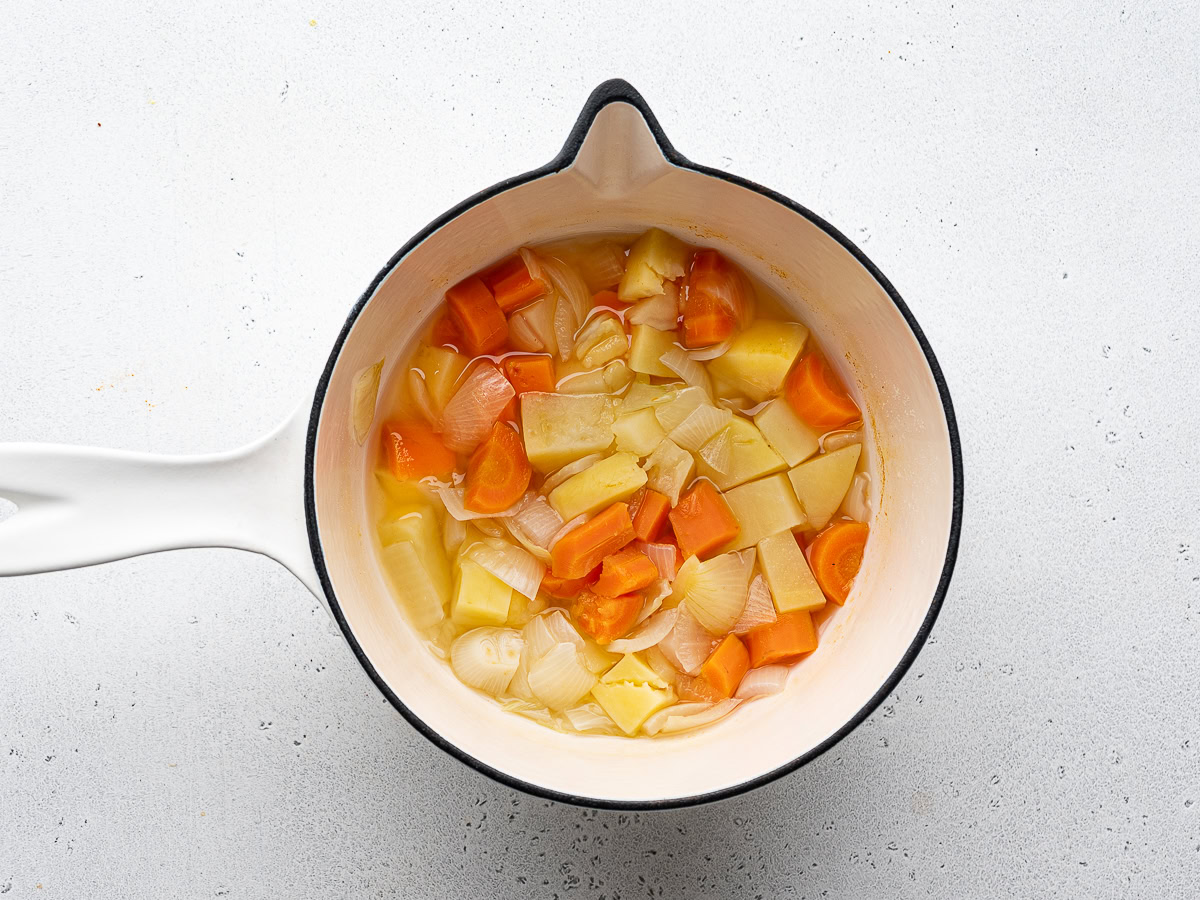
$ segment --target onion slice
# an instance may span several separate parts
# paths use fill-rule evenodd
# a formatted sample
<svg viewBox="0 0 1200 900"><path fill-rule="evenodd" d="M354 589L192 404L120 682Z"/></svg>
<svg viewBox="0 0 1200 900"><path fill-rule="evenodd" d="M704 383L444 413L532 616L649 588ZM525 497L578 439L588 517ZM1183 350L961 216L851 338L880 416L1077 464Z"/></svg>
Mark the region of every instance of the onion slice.
<svg viewBox="0 0 1200 900"><path fill-rule="evenodd" d="M870 475L866 472L859 472L854 475L841 507L843 512L852 519L858 522L867 522L872 514L868 496L870 481Z"/></svg>
<svg viewBox="0 0 1200 900"><path fill-rule="evenodd" d="M677 553L676 548L673 544L636 542L636 548L647 555L655 565L661 578L668 582L675 579L677 571Z"/></svg>
<svg viewBox="0 0 1200 900"><path fill-rule="evenodd" d="M717 344L705 348L687 351L687 355L693 360L700 361L709 361L722 355L728 350L732 343L732 337Z"/></svg>
<svg viewBox="0 0 1200 900"><path fill-rule="evenodd" d="M739 699L750 699L756 697L777 694L784 690L790 667L776 664L748 670L734 695Z"/></svg>
<svg viewBox="0 0 1200 900"><path fill-rule="evenodd" d="M546 549L552 551L557 542L567 534L586 522L589 517L585 514L581 514L568 522L557 532L551 538Z"/></svg>
<svg viewBox="0 0 1200 900"><path fill-rule="evenodd" d="M744 610L732 629L734 634L742 634L760 625L771 624L777 620L777 615L769 589L762 575L758 575L752 580L748 593L747 600Z"/></svg>
<svg viewBox="0 0 1200 900"><path fill-rule="evenodd" d="M716 640L697 620L686 606L681 606L674 626L665 638L657 645L670 663L677 669L689 675L695 675L716 644Z"/></svg>
<svg viewBox="0 0 1200 900"><path fill-rule="evenodd" d="M450 656L451 666L458 678L466 684L490 694L496 695L506 690L519 664L524 642L519 633L512 628L482 627L466 632L451 644Z"/></svg>
<svg viewBox="0 0 1200 900"><path fill-rule="evenodd" d="M661 363L685 381L688 385L701 388L710 399L713 397L713 388L708 373L700 363L690 357L687 352L677 346L673 346L662 354L660 358Z"/></svg>
<svg viewBox="0 0 1200 900"><path fill-rule="evenodd" d="M434 408L432 399L426 384L424 375L419 369L411 368L408 374L408 387L415 407L422 417L437 431L441 428L440 418Z"/></svg>
<svg viewBox="0 0 1200 900"><path fill-rule="evenodd" d="M424 487L431 489L439 496L448 514L453 518L461 522L488 519L494 517L501 518L515 516L528 500L528 493L508 509L495 514L474 512L465 508L465 486L457 486L441 482L432 476L421 480L420 484Z"/></svg>
<svg viewBox="0 0 1200 900"><path fill-rule="evenodd" d="M637 302L626 314L626 320L632 325L645 325L661 331L674 331L677 325L678 315L678 290L672 282L665 281L663 285L664 292Z"/></svg>
<svg viewBox="0 0 1200 900"><path fill-rule="evenodd" d="M495 365L485 360L479 362L446 405L442 416L443 442L447 448L459 453L469 453L484 439L509 401L515 396L515 391L510 383Z"/></svg>
<svg viewBox="0 0 1200 900"><path fill-rule="evenodd" d="M531 542L545 550L553 537L564 524L563 519L549 504L545 498L539 495L534 497L513 518L514 523Z"/></svg>
<svg viewBox="0 0 1200 900"><path fill-rule="evenodd" d="M378 362L362 369L355 375L351 390L351 421L353 433L358 444L363 444L370 430L374 418L380 377L385 360L381 358Z"/></svg>
<svg viewBox="0 0 1200 900"><path fill-rule="evenodd" d="M863 439L862 430L836 430L823 434L818 441L820 453L828 453L856 443L861 443Z"/></svg>
<svg viewBox="0 0 1200 900"><path fill-rule="evenodd" d="M482 543L477 543L468 550L467 557L475 562L509 587L531 600L535 598L546 570L544 565L527 551L501 539L495 539Z"/></svg>
<svg viewBox="0 0 1200 900"><path fill-rule="evenodd" d="M676 715L668 716L660 729L660 733L665 734L676 733L693 729L713 723L726 716L739 706L744 701L731 698L719 702L704 710L688 715Z"/></svg>
<svg viewBox="0 0 1200 900"><path fill-rule="evenodd" d="M664 723L668 718L685 716L701 712L712 707L711 703L696 701L690 701L671 705L651 715L642 725L642 731L646 734L652 736L660 732Z"/></svg>
<svg viewBox="0 0 1200 900"><path fill-rule="evenodd" d="M613 653L631 653L645 650L659 643L673 628L679 613L679 608L659 610L648 618L627 637L613 641L604 648Z"/></svg>

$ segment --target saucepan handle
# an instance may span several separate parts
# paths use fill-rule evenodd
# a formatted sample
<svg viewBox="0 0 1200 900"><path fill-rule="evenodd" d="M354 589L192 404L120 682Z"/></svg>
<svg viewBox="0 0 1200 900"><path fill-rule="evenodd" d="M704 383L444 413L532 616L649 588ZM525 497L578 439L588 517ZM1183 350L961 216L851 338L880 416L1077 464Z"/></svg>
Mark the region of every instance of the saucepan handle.
<svg viewBox="0 0 1200 900"><path fill-rule="evenodd" d="M0 575L22 575L78 567L164 550L199 547L231 547L262 553L284 564L325 603L310 552L304 515L303 478L308 409L302 408L267 436L240 449L211 455L173 456L52 444L24 443L0 444L0 495L16 504L17 512L0 523Z"/></svg>

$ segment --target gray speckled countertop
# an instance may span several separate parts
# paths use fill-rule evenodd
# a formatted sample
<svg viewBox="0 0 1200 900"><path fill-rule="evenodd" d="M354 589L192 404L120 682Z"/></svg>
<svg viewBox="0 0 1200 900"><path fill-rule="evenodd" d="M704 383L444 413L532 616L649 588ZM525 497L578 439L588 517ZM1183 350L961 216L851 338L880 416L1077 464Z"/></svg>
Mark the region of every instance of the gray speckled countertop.
<svg viewBox="0 0 1200 900"><path fill-rule="evenodd" d="M684 2L630 25L636 7L613 3L583 18L562 3L346 8L320 0L308 6L191 3L168 12L130 3L9 7L0 85L0 440L51 440L171 452L218 450L251 440L308 392L348 306L400 243L456 200L555 154L590 88L612 74L632 80L684 154L770 185L817 210L862 245L908 300L938 353L956 401L964 444L968 504L958 570L934 635L895 694L853 735L802 771L749 795L699 809L637 815L559 807L498 786L432 748L382 700L311 595L275 563L231 551L181 551L78 571L0 581L0 897L656 897L1193 896L1200 869L1200 565L1197 274L1200 269L1200 62L1195 5L913 3L745 12Z"/></svg>

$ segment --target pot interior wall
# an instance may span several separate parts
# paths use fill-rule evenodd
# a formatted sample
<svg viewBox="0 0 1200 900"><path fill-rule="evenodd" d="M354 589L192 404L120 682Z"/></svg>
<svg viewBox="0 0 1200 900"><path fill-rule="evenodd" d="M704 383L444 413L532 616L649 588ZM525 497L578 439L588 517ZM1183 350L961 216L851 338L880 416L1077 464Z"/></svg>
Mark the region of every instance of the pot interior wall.
<svg viewBox="0 0 1200 900"><path fill-rule="evenodd" d="M757 192L668 164L649 138L639 113L623 103L602 110L574 166L499 194L467 210L414 248L380 284L351 330L332 374L320 420L315 461L315 497L320 537L335 595L356 640L383 681L418 718L463 752L508 776L553 791L605 802L670 800L718 791L763 776L815 748L854 718L901 662L929 610L945 559L952 518L952 463L948 430L935 381L917 341L885 291L850 253L807 219ZM747 705L715 727L671 738L638 740L558 734L509 713L462 685L416 638L389 594L376 563L364 496L377 432L360 448L351 436L347 410L353 375L384 356L387 380L402 350L429 318L447 286L520 245L594 232L634 232L656 224L726 253L778 292L814 332L869 415L867 449L874 473L872 538L851 602L828 621L819 650L794 669L785 693Z"/></svg>

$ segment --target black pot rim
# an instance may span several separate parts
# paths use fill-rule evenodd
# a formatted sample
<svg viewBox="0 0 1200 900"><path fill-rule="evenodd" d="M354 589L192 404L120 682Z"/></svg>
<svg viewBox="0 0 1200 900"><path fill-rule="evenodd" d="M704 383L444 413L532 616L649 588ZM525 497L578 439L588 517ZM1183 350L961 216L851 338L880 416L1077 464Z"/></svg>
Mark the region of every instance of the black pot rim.
<svg viewBox="0 0 1200 900"><path fill-rule="evenodd" d="M505 785L542 798L592 808L627 810L660 810L685 807L726 799L758 788L796 770L824 753L861 724L896 686L923 647L943 605L957 557L960 537L963 501L963 471L960 439L948 386L932 348L905 302L875 264L850 240L822 218L780 193L729 173L693 163L675 150L641 95L625 80L613 79L602 83L591 93L559 154L545 166L503 181L464 200L430 223L395 253L354 305L333 347L317 387L308 426L304 479L305 515L311 551L319 579L337 623L362 666L390 703L414 728L442 750L477 771ZM419 243L470 208L512 188L564 170L572 164L596 116L607 104L624 102L639 110L667 160L676 167L718 178L763 195L806 218L840 244L875 278L897 307L925 355L942 402L950 441L953 476L952 519L943 569L928 611L909 648L878 690L855 715L825 741L786 764L760 776L718 791L658 801L611 801L551 790L502 773L443 738L407 707L380 676L360 646L336 598L327 569L317 525L315 501L315 449L320 414L335 364L354 322L383 279Z"/></svg>

